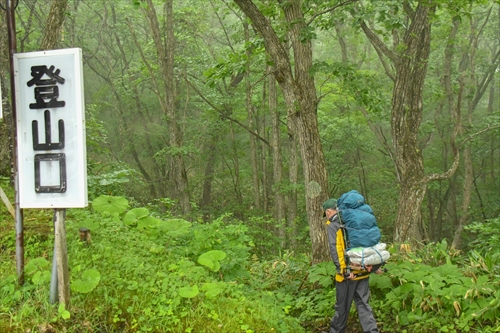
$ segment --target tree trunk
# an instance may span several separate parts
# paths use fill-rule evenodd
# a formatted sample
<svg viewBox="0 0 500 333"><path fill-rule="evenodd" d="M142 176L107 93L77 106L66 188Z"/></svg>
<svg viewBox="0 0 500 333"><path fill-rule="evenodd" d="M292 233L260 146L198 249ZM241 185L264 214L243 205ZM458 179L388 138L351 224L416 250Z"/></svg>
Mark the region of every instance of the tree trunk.
<svg viewBox="0 0 500 333"><path fill-rule="evenodd" d="M166 113L169 131L169 140L172 147L178 149L182 147L182 139L179 127L177 121L175 99L176 91L175 87L174 66L175 39L174 30L173 0L166 0L165 4L166 10L166 39L165 44L166 60L163 68L166 85L165 89L166 103ZM187 175L185 167L183 155L179 152L174 152L172 159L172 171L176 192L183 215L191 213L191 207L188 183Z"/></svg>
<svg viewBox="0 0 500 333"><path fill-rule="evenodd" d="M348 63L347 62L349 61L347 49L346 42L344 35L344 23L339 20L337 20L335 25L334 26L337 37L341 51L341 56L342 62Z"/></svg>
<svg viewBox="0 0 500 333"><path fill-rule="evenodd" d="M262 213L267 214L269 210L269 198L272 191L271 177L268 176L268 165L267 167L268 155L270 152L269 145L262 141L260 145L261 157L261 163L262 177L261 184L262 184L261 188L262 198L261 202L262 204ZM264 120L262 116L261 123L259 129L265 128L263 124ZM263 134L266 131L260 130Z"/></svg>
<svg viewBox="0 0 500 333"><path fill-rule="evenodd" d="M412 243L416 240L421 240L422 232L420 221L421 221L421 205L425 196L426 188L426 184L420 181L420 187L418 187L418 183L414 183L410 186L403 186L400 191L398 205L398 212L397 219L394 231L394 238L396 242L404 242L408 241ZM399 219L406 216L414 222L413 224L407 221L400 221ZM418 224L414 223L418 221Z"/></svg>
<svg viewBox="0 0 500 333"><path fill-rule="evenodd" d="M476 23L471 20L470 49L465 52L460 63L459 70L462 74L459 79L460 87L457 100L458 115L460 118L460 112L463 96L467 105L466 126L461 128L459 134L465 134L465 129L473 127L473 114L488 85L493 79L493 73L497 71L498 65L495 64L500 56L498 52L493 54L492 61L492 66L484 75L482 80L477 79L475 69L476 67L475 62L476 60L475 55L478 48L478 41L483 29L490 17L491 7L485 18L482 27L478 29L475 25ZM470 206L474 180L474 172L471 143L467 143L464 149L464 163L465 171L461 209L459 213L460 217L453 237L452 248L460 248L462 232L469 218L469 210Z"/></svg>
<svg viewBox="0 0 500 333"><path fill-rule="evenodd" d="M232 151L232 158L234 167L233 184L234 192L237 204L237 208L234 213L235 217L241 219L243 218L243 208L241 204L243 200L240 183L240 173L238 153L234 128L233 123L229 123L230 131Z"/></svg>
<svg viewBox="0 0 500 333"><path fill-rule="evenodd" d="M12 117L10 113L10 104L11 98L9 97L10 91L9 71L10 67L9 58L9 50L8 33L0 33L0 72L1 94L2 98L6 100L6 102L3 106L3 120L0 120L0 175L7 176L11 175L11 168L10 163L12 159L11 156L10 147L12 143L9 133L12 133L11 121ZM0 10L0 31L5 32L7 31L6 17L6 10Z"/></svg>
<svg viewBox="0 0 500 333"><path fill-rule="evenodd" d="M391 120L392 133L397 169L400 180L400 190L398 210L393 240L397 242L418 241L422 240L422 226L421 205L425 196L427 184L424 180L423 158L418 142L418 135L422 119L423 107L423 88L425 80L430 50L430 44L431 26L429 20L429 16L435 8L419 3L412 22L404 37L404 44L406 48L396 62L396 75L392 101Z"/></svg>
<svg viewBox="0 0 500 333"><path fill-rule="evenodd" d="M388 49L382 41L362 22L361 27L377 51L379 55L383 54L393 61L396 71L393 92L391 114L391 128L394 152L394 158L400 189L398 209L394 231L394 242L409 242L413 243L422 240L423 230L421 207L426 191L426 186L430 178L425 177L422 152L418 144L418 135L422 119L423 107L423 88L425 80L430 50L431 27L429 17L435 11L435 5L430 6L424 1L419 1L416 9L407 15L411 16L411 22L405 33L402 44L398 46L402 53L398 54Z"/></svg>
<svg viewBox="0 0 500 333"><path fill-rule="evenodd" d="M256 138L252 133L249 133L250 147L250 151L252 170L253 194L253 202L256 208L260 210L261 208L259 177L259 167ZM251 131L255 131L257 126L255 125L254 112L252 101L252 89L250 79L250 64L251 52L248 48L246 52L247 58L245 76L245 81L246 103L247 112L248 126ZM243 25L244 29L245 42L249 42L250 39L249 34L248 23L245 21Z"/></svg>
<svg viewBox="0 0 500 333"><path fill-rule="evenodd" d="M286 224L284 223L285 215L285 199L281 189L282 183L282 172L283 170L281 153L279 112L277 108L277 100L276 81L273 75L269 75L268 79L269 85L269 94L268 103L272 121L272 139L271 143L273 160L274 206L274 217L279 227L278 235L281 240L281 245L283 249L287 244L286 236ZM268 72L273 69L269 68Z"/></svg>
<svg viewBox="0 0 500 333"><path fill-rule="evenodd" d="M217 135L214 133L211 137L209 144L207 147L206 152L207 159L205 167L203 185L203 191L201 200L200 207L203 213L203 221L207 223L210 219L210 213L209 206L211 202L211 198L212 184L214 177L214 171L216 158L216 154L215 154Z"/></svg>
<svg viewBox="0 0 500 333"><path fill-rule="evenodd" d="M286 213L287 225L291 232L289 237L290 241L290 246L293 250L296 246L296 238L298 234L297 229L297 199L298 169L298 160L296 136L293 121L288 121L287 125L289 153L289 158L288 167L289 171L288 176L291 189L287 191L286 200Z"/></svg>
<svg viewBox="0 0 500 333"><path fill-rule="evenodd" d="M65 18L65 12L68 4L68 0L52 0L50 11L47 19L44 31L43 39L40 48L42 50L47 50L54 49L57 47L60 36L61 29Z"/></svg>
<svg viewBox="0 0 500 333"><path fill-rule="evenodd" d="M464 227L465 226L469 216L468 212L470 204L473 185L473 165L472 161L470 143L465 149L463 156L464 156L465 174L463 188L463 196L461 208L461 213L458 224L455 230L451 247L454 249L458 249L461 243L461 238Z"/></svg>
<svg viewBox="0 0 500 333"><path fill-rule="evenodd" d="M437 203L433 196L438 196L435 194L440 192L437 190L428 190L427 193L427 208L429 212L429 230L428 228L429 240L432 240L431 241L435 240L437 223L437 218L436 211Z"/></svg>
<svg viewBox="0 0 500 333"><path fill-rule="evenodd" d="M163 44L160 34L160 29L155 9L152 0L147 0L147 7L145 11L150 24L151 30L156 47L157 55L165 86L164 93L164 101L160 100L168 126L169 143L172 151L171 158L168 159L173 182L173 189L183 214L189 214L191 211L191 207L187 175L184 162L184 158L181 152L179 151L182 146L182 137L177 120L175 99L176 95L176 89L174 73L174 60L175 46L173 6L173 0L165 0L166 31L165 44Z"/></svg>
<svg viewBox="0 0 500 333"><path fill-rule="evenodd" d="M312 49L310 40L302 40L301 32L306 26L299 0L288 1L286 5L282 6L289 29L288 35L291 41L293 53L294 67L292 72L291 57L278 37L270 23L258 9L252 1L246 0L233 0L251 20L253 25L263 38L265 47L274 64L274 75L283 93L288 110L288 119L296 122L296 130L302 159L306 192L306 208L312 243L312 262L319 262L328 259L328 247L324 222L322 218L322 202L327 199L327 181L326 168L319 133L317 119L317 99L314 79L311 75L312 63Z"/></svg>
<svg viewBox="0 0 500 333"><path fill-rule="evenodd" d="M269 156L272 162L272 149L269 142L270 140L269 137L267 141L260 140L260 155L262 175L261 184L261 196L262 210L264 214L268 214L269 210L270 202L270 198L272 191L272 177L270 176L268 164ZM266 130L266 118L259 115L258 110L256 110L257 123L258 125L257 129L258 133L267 134ZM264 88L263 86L262 110L267 109L266 105L267 101L266 92L266 82L264 79L263 81Z"/></svg>

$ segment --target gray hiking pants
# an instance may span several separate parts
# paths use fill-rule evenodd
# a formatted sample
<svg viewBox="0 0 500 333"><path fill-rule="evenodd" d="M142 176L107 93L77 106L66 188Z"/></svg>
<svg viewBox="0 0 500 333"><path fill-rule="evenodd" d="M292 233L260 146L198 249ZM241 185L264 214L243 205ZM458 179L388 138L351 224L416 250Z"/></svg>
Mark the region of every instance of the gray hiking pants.
<svg viewBox="0 0 500 333"><path fill-rule="evenodd" d="M369 285L369 278L358 280L345 280L342 282L336 282L336 296L335 313L331 321L329 333L345 333L346 326L349 312L353 299L357 309L360 322L365 333L379 333L377 326L372 310L368 303L370 294Z"/></svg>

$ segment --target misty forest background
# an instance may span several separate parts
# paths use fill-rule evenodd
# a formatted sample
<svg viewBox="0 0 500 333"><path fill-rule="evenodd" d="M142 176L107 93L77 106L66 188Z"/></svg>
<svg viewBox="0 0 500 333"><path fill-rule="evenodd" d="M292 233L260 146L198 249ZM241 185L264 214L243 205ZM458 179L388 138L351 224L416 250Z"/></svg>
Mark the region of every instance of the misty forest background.
<svg viewBox="0 0 500 333"><path fill-rule="evenodd" d="M393 256L388 275L372 278L373 305L383 331L432 332L498 332L499 299L500 155L499 65L500 61L500 5L498 1L466 0L300 0L114 0L20 0L16 3L17 52L79 47L83 52L89 200L89 209L68 211L68 246L72 279L87 269L95 269L101 281L88 290L75 288L72 313L43 303L47 296L46 276L52 248L52 211L25 210L27 260L44 257L29 274L25 287L16 286L14 220L1 204L2 272L0 326L13 332L63 330L74 332L110 331L201 332L299 332L314 332L327 326L333 311L334 293L321 202L353 189L362 193L375 212L385 243L390 244ZM0 184L14 203L11 181L11 139L9 55L7 33L0 34L0 73L4 119L0 121ZM142 274L168 280L170 271L178 271L178 285L160 290L173 295L149 305L139 304L158 282L131 278L143 287L113 285L115 271L98 263L119 260L116 270L131 266L120 275L124 280L138 263L148 263ZM203 299L191 288L187 294L178 290L213 278L217 297ZM207 273L193 269L199 257L211 249L222 252ZM76 232L81 225L91 229L94 250L79 243ZM117 294L99 294L104 279ZM226 321L240 313L239 305L247 309L233 327ZM138 297L125 306L120 293ZM6 12L1 10L1 30L7 31ZM234 287L237 280L254 292ZM352 316L352 332L357 332L356 317ZM100 299L109 307L95 308ZM263 291L275 293L271 302ZM150 250L134 253L135 246ZM461 277L448 274L457 268ZM157 309L168 303L167 313ZM169 257L151 259L150 254ZM447 296L438 292L449 288Z"/></svg>

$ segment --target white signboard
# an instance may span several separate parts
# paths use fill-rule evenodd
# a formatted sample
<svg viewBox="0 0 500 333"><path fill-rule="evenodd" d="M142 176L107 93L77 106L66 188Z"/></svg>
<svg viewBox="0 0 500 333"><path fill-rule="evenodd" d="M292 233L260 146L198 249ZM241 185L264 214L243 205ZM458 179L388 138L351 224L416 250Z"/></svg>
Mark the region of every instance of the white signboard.
<svg viewBox="0 0 500 333"><path fill-rule="evenodd" d="M69 208L84 207L88 205L87 192L86 152L82 64L82 49L64 49L27 53L14 54L14 66L17 119L18 168L19 180L19 202L21 208Z"/></svg>

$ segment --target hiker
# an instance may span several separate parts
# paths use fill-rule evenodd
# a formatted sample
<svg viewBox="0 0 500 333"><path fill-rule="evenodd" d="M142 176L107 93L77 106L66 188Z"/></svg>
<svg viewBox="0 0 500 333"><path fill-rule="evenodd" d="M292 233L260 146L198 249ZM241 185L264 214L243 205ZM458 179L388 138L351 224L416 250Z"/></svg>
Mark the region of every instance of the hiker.
<svg viewBox="0 0 500 333"><path fill-rule="evenodd" d="M331 256L336 268L335 284L336 294L335 313L331 321L329 333L345 333L348 316L353 299L358 312L359 320L365 333L373 333L378 332L377 324L373 314L372 308L368 304L370 294L369 285L369 277L372 267L368 266L363 270L350 269L345 256L346 243L343 230L341 228L337 205L337 200L332 198L323 203L324 216L328 218L327 225L327 233ZM374 267L375 273L380 274L383 272L380 268Z"/></svg>

